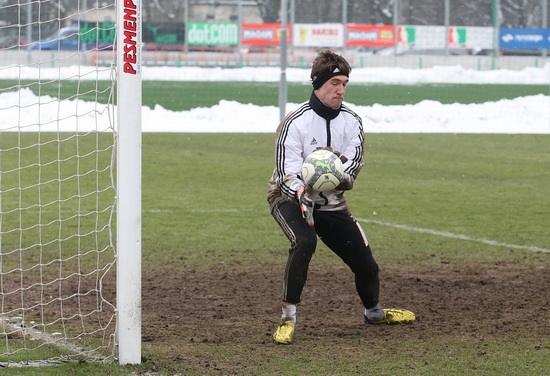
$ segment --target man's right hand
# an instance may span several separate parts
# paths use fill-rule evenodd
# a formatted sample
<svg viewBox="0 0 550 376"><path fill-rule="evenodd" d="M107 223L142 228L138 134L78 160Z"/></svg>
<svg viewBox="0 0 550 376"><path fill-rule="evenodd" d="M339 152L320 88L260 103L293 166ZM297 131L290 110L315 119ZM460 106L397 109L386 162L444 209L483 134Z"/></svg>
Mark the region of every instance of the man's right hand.
<svg viewBox="0 0 550 376"><path fill-rule="evenodd" d="M298 189L296 194L300 205L302 216L306 221L309 226L313 227L314 225L313 213L314 205L313 201L309 198L305 186Z"/></svg>

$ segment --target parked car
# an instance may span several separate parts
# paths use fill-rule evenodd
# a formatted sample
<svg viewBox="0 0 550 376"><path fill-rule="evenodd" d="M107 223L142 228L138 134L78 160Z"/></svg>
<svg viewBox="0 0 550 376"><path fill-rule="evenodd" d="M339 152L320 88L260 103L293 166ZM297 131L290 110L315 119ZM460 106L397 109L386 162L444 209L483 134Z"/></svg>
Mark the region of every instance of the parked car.
<svg viewBox="0 0 550 376"><path fill-rule="evenodd" d="M545 50L541 49L500 49L497 51L497 55L502 56L543 56ZM487 56L493 54L493 49L482 49L476 51L474 55L483 55Z"/></svg>
<svg viewBox="0 0 550 376"><path fill-rule="evenodd" d="M9 35L11 36L6 36L0 37L0 50L8 49L23 46L26 44L25 40L20 39L19 36L13 35Z"/></svg>
<svg viewBox="0 0 550 376"><path fill-rule="evenodd" d="M375 51L375 55L381 56L402 55L436 55L436 56L448 54L450 56L471 55L473 50L469 48L457 47L451 47L446 50L443 48L418 48L410 46L397 46L397 50L395 47L388 47L381 49Z"/></svg>
<svg viewBox="0 0 550 376"><path fill-rule="evenodd" d="M65 27L46 38L36 43L32 48L34 50L82 50L101 49L101 50L113 48L113 43L85 43L81 41L81 36L77 27Z"/></svg>

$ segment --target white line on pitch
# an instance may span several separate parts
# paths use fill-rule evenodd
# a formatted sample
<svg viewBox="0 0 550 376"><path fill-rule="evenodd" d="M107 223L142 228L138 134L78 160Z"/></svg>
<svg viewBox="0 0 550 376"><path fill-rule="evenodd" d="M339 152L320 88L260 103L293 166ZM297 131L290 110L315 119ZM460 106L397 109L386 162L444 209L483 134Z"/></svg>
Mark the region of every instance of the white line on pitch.
<svg viewBox="0 0 550 376"><path fill-rule="evenodd" d="M234 213L246 211L253 211L249 209L229 209L217 208L213 208L211 209L194 209L184 210L184 211L200 213ZM174 210L168 209L151 209L146 211L146 212L153 213L170 213L174 212Z"/></svg>
<svg viewBox="0 0 550 376"><path fill-rule="evenodd" d="M517 249L522 249L539 252L550 253L550 249L540 248L540 247L509 244L481 238L475 238L464 235L441 231L434 230L425 228L421 228L385 222L360 218L355 218L360 222L371 223L383 226L386 226L411 231L430 234L434 235L463 240L478 242L491 245Z"/></svg>

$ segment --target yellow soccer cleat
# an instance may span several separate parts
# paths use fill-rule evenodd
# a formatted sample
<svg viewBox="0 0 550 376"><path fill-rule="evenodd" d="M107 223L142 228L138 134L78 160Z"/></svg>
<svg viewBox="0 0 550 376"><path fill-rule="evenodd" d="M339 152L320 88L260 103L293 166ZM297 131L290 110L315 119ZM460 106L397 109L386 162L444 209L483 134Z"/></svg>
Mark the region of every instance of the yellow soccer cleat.
<svg viewBox="0 0 550 376"><path fill-rule="evenodd" d="M415 314L411 311L403 309L383 309L385 316L382 320L375 321L369 320L366 316L364 317L365 323L370 324L409 324L415 321Z"/></svg>
<svg viewBox="0 0 550 376"><path fill-rule="evenodd" d="M275 342L282 344L291 344L295 326L293 320L288 320L283 323L277 327L277 329L273 335Z"/></svg>

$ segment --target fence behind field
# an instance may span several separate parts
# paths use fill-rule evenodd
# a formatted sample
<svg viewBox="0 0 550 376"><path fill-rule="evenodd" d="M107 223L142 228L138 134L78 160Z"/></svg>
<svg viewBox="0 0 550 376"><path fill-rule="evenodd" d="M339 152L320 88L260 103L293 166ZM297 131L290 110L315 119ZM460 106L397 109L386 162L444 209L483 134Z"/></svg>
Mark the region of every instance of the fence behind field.
<svg viewBox="0 0 550 376"><path fill-rule="evenodd" d="M490 55L454 55L448 56L424 54L414 54L391 56L365 56L353 50L338 51L347 59L354 68L378 67L392 67L410 69L417 69L430 68L436 66L461 66L466 69L479 70L507 69L518 70L529 67L541 67L550 62L550 58L542 56L500 56L494 57ZM235 68L246 67L279 67L280 57L278 51L258 53L226 52L211 52L207 51L186 53L182 51L144 51L143 56L143 64L147 66L161 66L182 67L186 66ZM100 51L89 53L85 55L68 52L36 51L30 51L22 53L15 51L0 51L0 66L19 65L23 62L32 66L49 67L54 68L77 65L93 65L97 64L105 66L112 64L112 51ZM309 68L316 53L315 50L297 50L289 51L288 60L288 66L296 68Z"/></svg>

